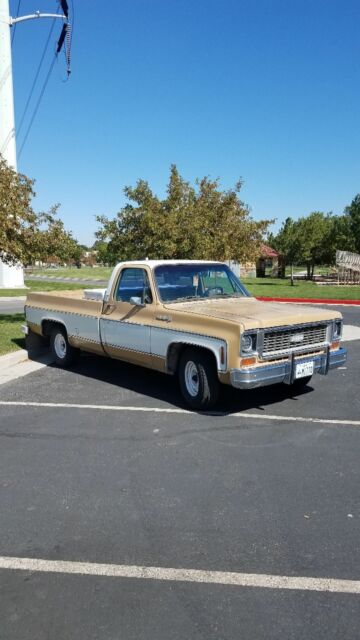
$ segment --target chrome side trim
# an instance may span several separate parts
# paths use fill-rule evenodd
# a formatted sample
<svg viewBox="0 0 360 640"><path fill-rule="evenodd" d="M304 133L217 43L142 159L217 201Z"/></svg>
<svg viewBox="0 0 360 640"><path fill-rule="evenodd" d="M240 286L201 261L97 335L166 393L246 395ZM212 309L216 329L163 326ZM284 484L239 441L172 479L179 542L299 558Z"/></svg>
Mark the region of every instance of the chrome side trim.
<svg viewBox="0 0 360 640"><path fill-rule="evenodd" d="M333 369L342 365L346 362L347 352L345 348L342 347L335 351L328 350L324 353L319 354L315 356L303 357L296 357L292 356L283 362L279 362L262 366L240 369L232 369L230 372L231 385L236 388L245 389L260 387L284 382L290 384L293 380L293 370L294 364L309 360L314 360L314 373L326 375L329 369Z"/></svg>
<svg viewBox="0 0 360 640"><path fill-rule="evenodd" d="M93 342L99 342L99 320L98 316L91 316L78 314L67 311L60 311L31 307L28 306L26 310L26 321L42 328L43 322L47 321L62 324L65 328L69 336L73 336L77 339L80 338L89 340Z"/></svg>

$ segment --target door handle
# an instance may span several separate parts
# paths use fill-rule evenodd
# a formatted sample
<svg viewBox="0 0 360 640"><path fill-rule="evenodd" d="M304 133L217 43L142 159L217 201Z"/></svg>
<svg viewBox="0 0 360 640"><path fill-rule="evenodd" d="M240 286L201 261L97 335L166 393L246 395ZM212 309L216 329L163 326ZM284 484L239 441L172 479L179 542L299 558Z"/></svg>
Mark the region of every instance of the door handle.
<svg viewBox="0 0 360 640"><path fill-rule="evenodd" d="M171 322L171 317L166 315L157 315L156 317L156 321L157 320L165 322Z"/></svg>

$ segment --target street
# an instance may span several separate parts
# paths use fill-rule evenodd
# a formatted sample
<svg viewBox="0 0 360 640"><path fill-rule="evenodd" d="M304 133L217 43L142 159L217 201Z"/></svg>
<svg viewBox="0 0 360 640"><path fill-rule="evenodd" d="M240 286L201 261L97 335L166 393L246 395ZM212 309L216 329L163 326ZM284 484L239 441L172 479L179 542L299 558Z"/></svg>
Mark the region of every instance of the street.
<svg viewBox="0 0 360 640"><path fill-rule="evenodd" d="M7 297L0 297L0 314L15 314L24 312L24 307L26 298L24 296L20 296L15 298Z"/></svg>
<svg viewBox="0 0 360 640"><path fill-rule="evenodd" d="M360 340L347 341L349 356L347 366L326 376L315 376L308 387L294 395L286 385L240 393L226 388L217 411L206 415L186 411L174 378L102 358L84 355L74 370L66 371L50 366L0 386L0 497L1 531L0 556L0 640L61 638L66 639L201 639L352 640L359 635L360 560L359 461L360 415L359 379ZM360 326L358 308L342 308L347 325Z"/></svg>

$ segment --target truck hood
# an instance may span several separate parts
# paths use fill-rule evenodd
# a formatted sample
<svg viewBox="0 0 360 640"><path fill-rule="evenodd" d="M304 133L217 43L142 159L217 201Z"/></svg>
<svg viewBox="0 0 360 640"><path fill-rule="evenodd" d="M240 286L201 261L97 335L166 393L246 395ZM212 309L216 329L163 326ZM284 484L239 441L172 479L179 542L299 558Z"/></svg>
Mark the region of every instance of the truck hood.
<svg viewBox="0 0 360 640"><path fill-rule="evenodd" d="M243 330L273 327L289 325L326 321L343 317L341 313L309 305L267 302L259 301L255 298L233 298L229 299L214 299L165 304L167 310L180 311L198 315L231 321L242 325Z"/></svg>

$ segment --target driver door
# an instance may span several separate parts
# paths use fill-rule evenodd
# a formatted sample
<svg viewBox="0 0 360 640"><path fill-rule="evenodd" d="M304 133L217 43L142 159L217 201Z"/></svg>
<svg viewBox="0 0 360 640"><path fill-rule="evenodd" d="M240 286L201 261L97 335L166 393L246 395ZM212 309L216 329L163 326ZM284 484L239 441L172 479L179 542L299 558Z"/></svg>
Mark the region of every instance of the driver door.
<svg viewBox="0 0 360 640"><path fill-rule="evenodd" d="M111 298L106 306L100 319L100 331L105 351L110 356L145 366L151 366L150 339L150 332L154 314L154 297L151 288L147 270L139 267L124 267L120 273ZM136 297L142 306L133 304L130 300Z"/></svg>

